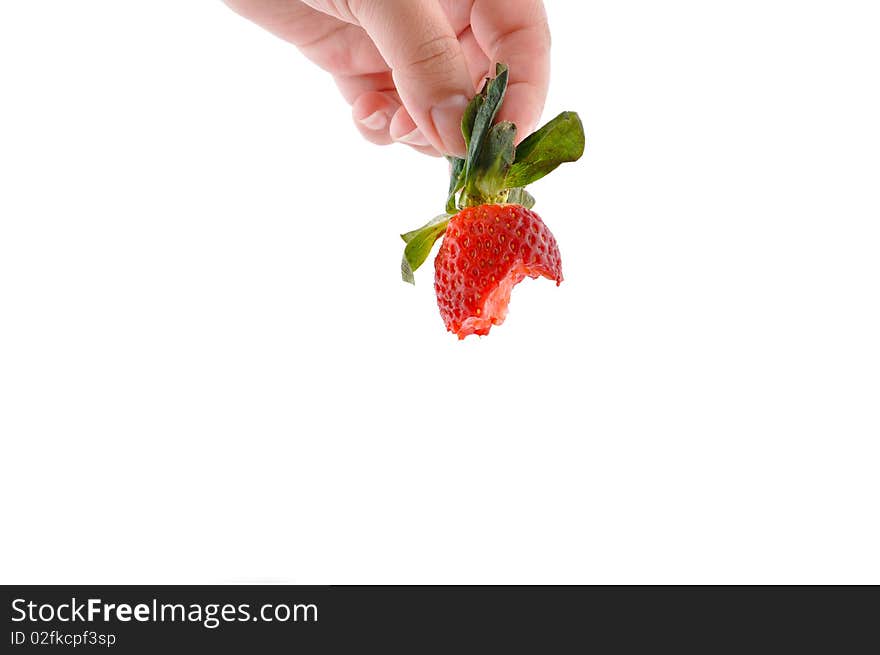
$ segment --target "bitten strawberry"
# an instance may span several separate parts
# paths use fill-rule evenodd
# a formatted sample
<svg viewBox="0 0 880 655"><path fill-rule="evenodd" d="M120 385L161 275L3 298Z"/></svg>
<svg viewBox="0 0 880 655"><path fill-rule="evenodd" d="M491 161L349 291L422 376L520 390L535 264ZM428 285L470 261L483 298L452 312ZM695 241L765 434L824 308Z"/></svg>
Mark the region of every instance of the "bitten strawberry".
<svg viewBox="0 0 880 655"><path fill-rule="evenodd" d="M576 113L564 112L514 147L516 128L510 121L492 124L504 97L508 76L508 67L498 64L495 79L489 80L466 108L462 121L462 131L467 147L466 159L450 158L451 176L446 211L419 229L401 235L406 244L401 268L404 281L414 282L414 271L426 260L435 242L446 233L435 261L435 289L441 315L447 328L461 339L470 334L486 335L492 326L504 322L512 288L526 277L544 277L562 283L561 260L556 240L538 215L531 210L535 200L523 187L555 169L560 163L578 160L584 151L584 131Z"/></svg>
<svg viewBox="0 0 880 655"><path fill-rule="evenodd" d="M450 219L439 251L435 259L435 287L440 313L448 330L457 334L460 339L470 334L486 335L493 326L504 322L512 288L526 277L546 277L560 284L563 280L559 250L555 238L537 214L521 205L513 204L495 204L465 208Z"/></svg>

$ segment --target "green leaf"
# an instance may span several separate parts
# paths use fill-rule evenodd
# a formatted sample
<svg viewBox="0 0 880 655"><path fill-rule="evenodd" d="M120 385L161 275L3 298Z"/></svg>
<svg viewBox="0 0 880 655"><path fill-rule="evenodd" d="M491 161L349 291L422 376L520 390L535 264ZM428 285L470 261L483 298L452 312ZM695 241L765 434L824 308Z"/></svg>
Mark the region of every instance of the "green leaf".
<svg viewBox="0 0 880 655"><path fill-rule="evenodd" d="M575 161L582 156L585 145L585 138L581 121L575 112L563 112L524 140L517 148L515 161L506 176L505 187L523 187L543 177L558 167L561 163Z"/></svg>
<svg viewBox="0 0 880 655"><path fill-rule="evenodd" d="M503 64L498 64L496 70L496 76L486 84L481 94L484 98L475 112L472 131L468 145L466 161L464 186L468 190L472 188L474 172L482 147L503 100L508 80L508 67Z"/></svg>
<svg viewBox="0 0 880 655"><path fill-rule="evenodd" d="M507 202L521 205L529 209L533 207L535 203L535 198L527 191L521 187L509 189L509 192Z"/></svg>
<svg viewBox="0 0 880 655"><path fill-rule="evenodd" d="M484 93L485 89L484 84L484 91L474 96L468 104L464 112L461 124L462 134L467 148L469 146L476 116L485 99Z"/></svg>
<svg viewBox="0 0 880 655"><path fill-rule="evenodd" d="M451 165L450 178L450 182L447 200L446 209L447 213L455 213L457 210L455 199L456 193L464 186L464 172L465 160L454 157L446 157Z"/></svg>
<svg viewBox="0 0 880 655"><path fill-rule="evenodd" d="M414 272L404 256L401 262L401 276L403 281L410 284L414 285L415 283Z"/></svg>
<svg viewBox="0 0 880 655"><path fill-rule="evenodd" d="M429 228L431 228L441 223L446 223L450 217L448 213L444 213L436 216L422 226L416 229L400 235L402 239L405 243L408 243L421 232Z"/></svg>
<svg viewBox="0 0 880 655"><path fill-rule="evenodd" d="M450 164L450 175L449 194L453 194L460 183L465 163L463 159L455 157L446 157Z"/></svg>
<svg viewBox="0 0 880 655"><path fill-rule="evenodd" d="M482 197L494 197L505 188L505 178L515 158L515 140L516 128L514 124L508 121L495 124L489 131L481 151L474 176L474 185Z"/></svg>
<svg viewBox="0 0 880 655"><path fill-rule="evenodd" d="M445 214L437 217L421 228L400 236L407 242L401 264L401 274L404 281L414 284L414 272L422 265L429 255L436 240L442 236L447 227L449 216Z"/></svg>

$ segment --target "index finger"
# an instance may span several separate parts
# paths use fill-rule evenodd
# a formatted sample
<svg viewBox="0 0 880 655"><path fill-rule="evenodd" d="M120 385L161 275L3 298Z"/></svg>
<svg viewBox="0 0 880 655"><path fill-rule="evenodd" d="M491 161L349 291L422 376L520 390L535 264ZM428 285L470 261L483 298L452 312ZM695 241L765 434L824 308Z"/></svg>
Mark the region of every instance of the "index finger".
<svg viewBox="0 0 880 655"><path fill-rule="evenodd" d="M482 49L493 61L508 64L510 69L508 87L504 102L499 112L498 119L511 121L517 125L517 141L521 140L534 130L540 118L547 95L550 67L550 34L543 3L539 0L475 0L471 16L471 28L475 38Z"/></svg>

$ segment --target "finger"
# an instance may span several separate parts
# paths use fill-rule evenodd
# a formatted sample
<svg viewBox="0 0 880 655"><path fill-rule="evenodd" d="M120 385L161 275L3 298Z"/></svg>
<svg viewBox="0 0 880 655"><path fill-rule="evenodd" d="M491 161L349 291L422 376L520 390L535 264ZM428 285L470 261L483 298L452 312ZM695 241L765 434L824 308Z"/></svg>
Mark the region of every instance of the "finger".
<svg viewBox="0 0 880 655"><path fill-rule="evenodd" d="M342 21L298 2L287 0L227 0L227 4L240 13L298 47L308 57L320 66L333 73L336 83L346 100L351 105L354 122L363 137L373 143L384 145L392 142L388 129L391 119L400 106L389 69L362 28Z"/></svg>
<svg viewBox="0 0 880 655"><path fill-rule="evenodd" d="M453 29L459 34L470 25L472 5L474 4L474 0L438 0L441 7Z"/></svg>
<svg viewBox="0 0 880 655"><path fill-rule="evenodd" d="M373 43L362 28L320 11L295 0L224 0L233 10L283 39L297 46L302 53L320 67L336 75L355 75L377 73L390 70Z"/></svg>
<svg viewBox="0 0 880 655"><path fill-rule="evenodd" d="M481 88L490 66L490 62L484 51L477 42L470 27L471 21L471 14L474 0L438 0L461 45L475 90Z"/></svg>
<svg viewBox="0 0 880 655"><path fill-rule="evenodd" d="M401 100L395 88L390 69L371 39L350 12L339 12L340 5L308 0L309 5L293 0L224 0L227 4L237 12L299 48L308 58L333 74L340 91L352 107L352 114L357 130L370 142L382 145L391 143L390 127L394 116L401 108ZM425 154L439 156L438 151L431 145L422 146L410 143L410 147Z"/></svg>
<svg viewBox="0 0 880 655"><path fill-rule="evenodd" d="M400 108L400 103L390 95L378 92L367 92L359 95L352 105L352 116L359 131L367 140L378 145L387 145L393 142L389 129L393 117Z"/></svg>
<svg viewBox="0 0 880 655"><path fill-rule="evenodd" d="M410 142L417 139L428 143L441 152L459 155L464 155L464 144L460 128L460 123L464 108L475 91L464 55L455 33L438 2L434 0L360 0L349 3L357 19L373 40L385 61L390 65L397 90L420 134L396 134L392 123L391 135L396 138L409 135Z"/></svg>
<svg viewBox="0 0 880 655"><path fill-rule="evenodd" d="M412 148L422 154L438 158L442 156L437 150L432 147L426 148Z"/></svg>
<svg viewBox="0 0 880 655"><path fill-rule="evenodd" d="M550 35L543 3L539 0L476 0L472 9L471 24L475 38L487 55L495 62L507 63L510 68L509 84L504 102L498 116L498 120L508 120L517 124L517 141L533 131L538 122L546 99L550 67Z"/></svg>
<svg viewBox="0 0 880 655"><path fill-rule="evenodd" d="M398 104L402 104L397 94L390 71L380 73L350 76L346 75L334 75L334 81L345 99L349 104L353 104L361 94L374 92L386 93L395 98Z"/></svg>
<svg viewBox="0 0 880 655"><path fill-rule="evenodd" d="M405 107L400 107L392 118L389 128L389 133L394 141L410 146L420 152L424 152L436 155L439 155L439 151L429 142L417 125Z"/></svg>
<svg viewBox="0 0 880 655"><path fill-rule="evenodd" d="M475 89L482 86L483 81L490 67L490 62L484 51L477 42L469 26L465 30L459 33L458 38L465 56L473 84Z"/></svg>

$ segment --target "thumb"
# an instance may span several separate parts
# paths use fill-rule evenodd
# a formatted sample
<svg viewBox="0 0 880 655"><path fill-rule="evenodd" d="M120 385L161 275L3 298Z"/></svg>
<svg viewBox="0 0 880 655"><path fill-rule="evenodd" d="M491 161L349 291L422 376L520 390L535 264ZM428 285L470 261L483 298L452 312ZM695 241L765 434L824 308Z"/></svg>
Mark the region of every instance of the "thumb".
<svg viewBox="0 0 880 655"><path fill-rule="evenodd" d="M351 0L350 6L358 22L367 32L391 69L396 88L409 116L396 116L391 127L392 136L408 143L428 142L442 153L464 156L464 143L460 126L463 111L475 91L462 49L455 33L437 0Z"/></svg>

